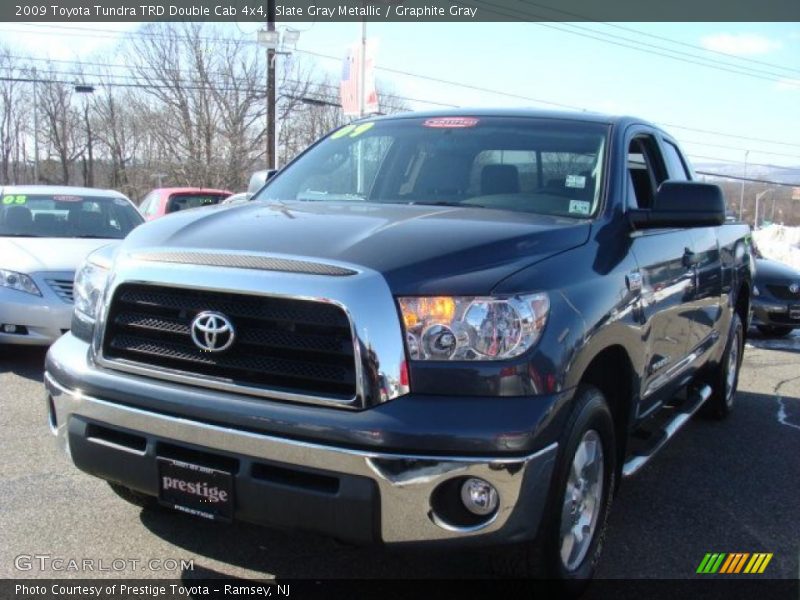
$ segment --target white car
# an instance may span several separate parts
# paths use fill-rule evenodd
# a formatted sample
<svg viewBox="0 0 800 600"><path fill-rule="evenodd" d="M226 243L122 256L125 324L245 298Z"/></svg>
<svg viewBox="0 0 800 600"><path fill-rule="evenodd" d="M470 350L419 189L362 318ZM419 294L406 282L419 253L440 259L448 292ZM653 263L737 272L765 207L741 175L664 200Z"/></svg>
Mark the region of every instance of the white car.
<svg viewBox="0 0 800 600"><path fill-rule="evenodd" d="M128 198L116 191L62 186L3 186L0 190L0 344L49 345L70 328L73 305L73 280L76 269L92 251L117 239L122 239L135 227L143 222L143 218Z"/></svg>

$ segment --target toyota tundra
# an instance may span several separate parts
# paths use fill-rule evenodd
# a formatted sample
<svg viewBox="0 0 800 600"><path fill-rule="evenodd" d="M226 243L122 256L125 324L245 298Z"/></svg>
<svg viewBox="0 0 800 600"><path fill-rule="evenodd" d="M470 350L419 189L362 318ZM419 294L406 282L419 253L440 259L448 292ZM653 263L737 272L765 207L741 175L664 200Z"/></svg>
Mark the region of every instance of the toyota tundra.
<svg viewBox="0 0 800 600"><path fill-rule="evenodd" d="M611 502L621 478L636 474L698 411L720 419L732 411L749 310L752 268L748 226L727 221L719 187L698 181L673 137L640 119L569 113L481 110L403 115L362 120L333 131L268 180L251 203L180 212L139 227L123 241L93 253L75 276L73 328L48 351L45 379L50 428L79 469L108 481L116 493L137 504L157 503L204 518L303 529L358 543L470 543L498 547L518 574L558 578L573 586L591 577L598 561Z"/></svg>

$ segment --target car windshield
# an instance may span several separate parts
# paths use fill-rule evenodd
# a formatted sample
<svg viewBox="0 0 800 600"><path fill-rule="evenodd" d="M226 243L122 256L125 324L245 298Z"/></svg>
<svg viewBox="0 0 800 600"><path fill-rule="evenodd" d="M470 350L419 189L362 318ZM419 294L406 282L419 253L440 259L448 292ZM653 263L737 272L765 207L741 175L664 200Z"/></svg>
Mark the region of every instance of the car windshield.
<svg viewBox="0 0 800 600"><path fill-rule="evenodd" d="M166 209L167 213L176 212L182 210L217 204L228 196L224 194L206 193L183 193L181 194L174 194L170 196Z"/></svg>
<svg viewBox="0 0 800 600"><path fill-rule="evenodd" d="M539 118L467 117L440 117L436 118L403 118L365 122L346 126L334 132L277 175L254 199L261 200L350 201L480 207L581 218L592 217L598 207L608 126L600 123Z"/></svg>
<svg viewBox="0 0 800 600"><path fill-rule="evenodd" d="M38 194L32 195L5 193L0 201L0 236L17 237L96 238L122 239L143 220L136 209L124 198L101 197L66 194Z"/></svg>

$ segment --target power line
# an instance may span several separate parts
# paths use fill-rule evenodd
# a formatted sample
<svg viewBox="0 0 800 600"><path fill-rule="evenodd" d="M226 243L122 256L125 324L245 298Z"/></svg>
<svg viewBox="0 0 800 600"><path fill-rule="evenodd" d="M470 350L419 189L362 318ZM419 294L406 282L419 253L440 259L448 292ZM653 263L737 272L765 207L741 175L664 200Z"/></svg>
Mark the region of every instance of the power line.
<svg viewBox="0 0 800 600"><path fill-rule="evenodd" d="M444 84L502 96L511 98L524 100L557 107L583 111L588 111L585 107L500 91L461 82L451 81L402 70L377 66L376 70L398 74ZM793 147L800 147L800 144L734 134L717 131L701 129L667 123L661 123L661 125L691 131L750 141L754 141ZM256 44L248 40L234 40L227 38L196 36L191 38L179 35L169 36L155 32L142 31L138 30L119 34L126 36L140 36L167 39L178 39L211 41L221 43ZM92 28L62 25L50 25L34 23L26 23L24 24L40 27L48 27L60 30L69 29L96 32ZM317 52L296 49L295 52L332 60L340 61L342 58ZM107 35L106 37L119 37L116 35ZM512 16L507 13L501 16ZM567 30L563 31L573 33Z"/></svg>
<svg viewBox="0 0 800 600"><path fill-rule="evenodd" d="M778 170L799 171L800 167L791 167L767 164L763 163L756 163L748 161L747 164L748 167L752 166L761 167ZM734 164L742 164L742 161L737 161L718 157L701 155L690 153L689 152L688 157L708 160L712 160L725 163Z"/></svg>
<svg viewBox="0 0 800 600"><path fill-rule="evenodd" d="M791 183L779 182L755 178L751 178L717 173L705 171L694 171L697 174L721 178L747 182L760 183L784 187L800 187L800 183Z"/></svg>
<svg viewBox="0 0 800 600"><path fill-rule="evenodd" d="M596 20L582 15L561 9L543 5L527 0L518 0L522 3L534 6L580 20L594 23L648 37L668 42L674 44L699 50L705 52L720 55L732 59L761 65L793 72L800 73L800 69L785 66L746 57L739 56L725 52L704 47L660 35L655 34L619 24ZM553 22L554 19L547 19Z"/></svg>
<svg viewBox="0 0 800 600"><path fill-rule="evenodd" d="M729 150L734 150L744 152L748 152L756 154L761 154L791 158L800 161L800 156L791 154L781 153L763 150L751 147L747 148L722 144L718 144L688 140L681 140L681 145L697 145L707 147L721 148Z"/></svg>
<svg viewBox="0 0 800 600"><path fill-rule="evenodd" d="M493 7L501 10L493 10L489 8L489 12L501 16L508 17L534 25L547 28L614 45L640 52L659 56L686 63L768 81L781 81L785 76L755 68L738 65L723 61L701 57L697 55L652 44L613 34L606 33L578 25L563 23L554 24L550 22L542 22L542 20L553 21L540 15L513 9L484 0L474 0L473 3L466 2L467 6L480 8Z"/></svg>

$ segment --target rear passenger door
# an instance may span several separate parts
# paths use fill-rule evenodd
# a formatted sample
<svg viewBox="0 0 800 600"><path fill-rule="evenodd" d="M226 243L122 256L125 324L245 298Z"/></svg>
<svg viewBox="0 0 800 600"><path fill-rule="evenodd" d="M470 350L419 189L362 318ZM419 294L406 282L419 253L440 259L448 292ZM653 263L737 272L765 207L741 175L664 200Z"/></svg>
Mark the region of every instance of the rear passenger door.
<svg viewBox="0 0 800 600"><path fill-rule="evenodd" d="M639 417L657 407L676 392L681 374L688 366L689 341L692 331L692 319L686 301L692 293L693 271L689 263L692 241L687 231L682 229L664 228L632 232L632 252L638 264L639 272L631 276L640 288L642 310L644 317L643 337L646 366L642 384ZM627 173L628 181L628 207L649 209L659 185L668 178L668 172L655 135L649 129L637 128L629 132Z"/></svg>

